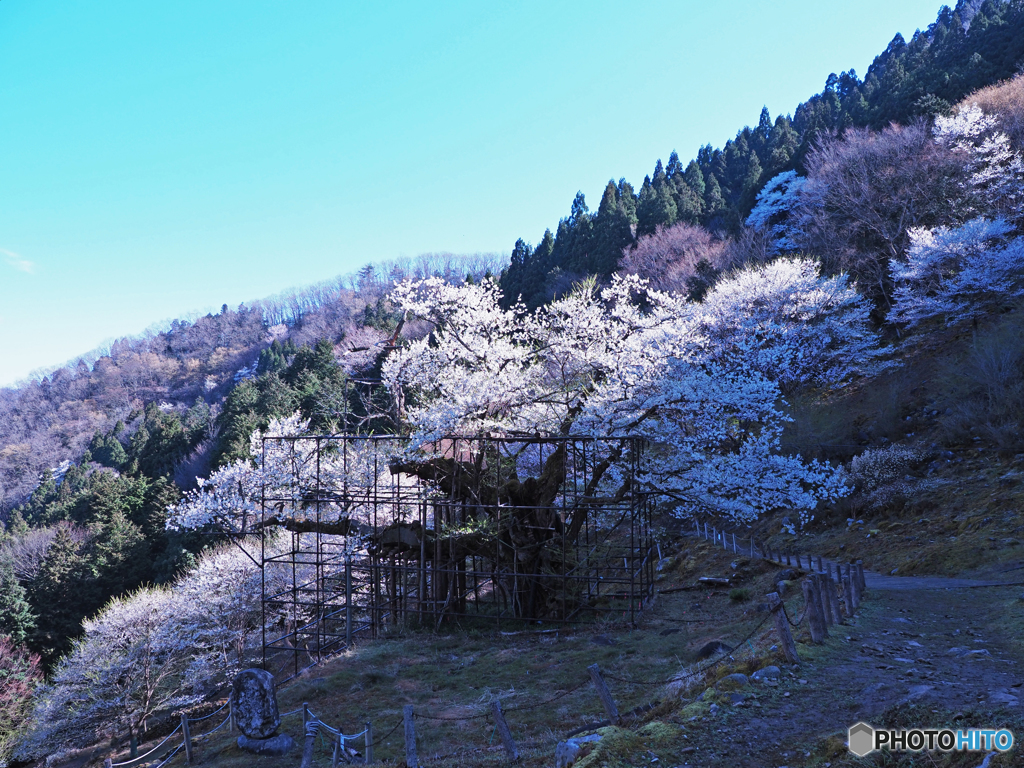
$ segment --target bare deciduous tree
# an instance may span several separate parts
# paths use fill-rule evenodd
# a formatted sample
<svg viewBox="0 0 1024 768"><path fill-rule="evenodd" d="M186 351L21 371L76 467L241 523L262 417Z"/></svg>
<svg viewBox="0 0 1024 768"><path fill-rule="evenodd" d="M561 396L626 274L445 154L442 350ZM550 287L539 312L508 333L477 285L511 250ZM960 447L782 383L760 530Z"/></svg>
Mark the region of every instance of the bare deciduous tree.
<svg viewBox="0 0 1024 768"><path fill-rule="evenodd" d="M907 232L913 227L942 225L957 219L958 202L963 195L961 173L955 153L934 141L927 125L921 121L908 126L891 126L878 133L865 129L851 129L842 137L825 137L809 154L806 163L809 174L796 212L804 248L822 258L828 272L848 272L881 311L889 307L891 292L890 260L903 258L909 244Z"/></svg>
<svg viewBox="0 0 1024 768"><path fill-rule="evenodd" d="M688 291L687 281L696 274L698 263L705 261L717 270L725 265L725 244L703 228L685 223L679 223L669 227L660 227L652 234L640 238L634 247L624 251L620 271L629 274L637 274L647 279L651 287L657 290L684 292Z"/></svg>

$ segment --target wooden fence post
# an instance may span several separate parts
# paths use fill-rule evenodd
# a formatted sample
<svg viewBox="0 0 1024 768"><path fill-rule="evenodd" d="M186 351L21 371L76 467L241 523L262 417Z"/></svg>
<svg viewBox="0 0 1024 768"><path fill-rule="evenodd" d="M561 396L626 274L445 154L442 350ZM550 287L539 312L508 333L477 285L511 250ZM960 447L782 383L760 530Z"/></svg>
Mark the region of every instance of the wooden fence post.
<svg viewBox="0 0 1024 768"><path fill-rule="evenodd" d="M736 536L734 532L732 535L733 550L734 554L738 553Z"/></svg>
<svg viewBox="0 0 1024 768"><path fill-rule="evenodd" d="M302 716L303 728L305 728L306 724L309 720L309 704L304 702L302 706Z"/></svg>
<svg viewBox="0 0 1024 768"><path fill-rule="evenodd" d="M862 593L866 590L866 582L864 577L863 564L862 560L856 560L856 571L859 591Z"/></svg>
<svg viewBox="0 0 1024 768"><path fill-rule="evenodd" d="M853 591L855 609L859 610L859 607L862 601L862 595L859 580L857 576L856 568L853 567L851 574L852 593Z"/></svg>
<svg viewBox="0 0 1024 768"><path fill-rule="evenodd" d="M332 768L337 768L339 752L341 752L344 756L344 739L340 729L338 734L334 740L334 745L332 755L332 760L331 764ZM346 762L348 762L346 755L345 757Z"/></svg>
<svg viewBox="0 0 1024 768"><path fill-rule="evenodd" d="M373 763L373 750L374 746L372 722L368 721L365 725L364 744L365 760L367 764Z"/></svg>
<svg viewBox="0 0 1024 768"><path fill-rule="evenodd" d="M832 577L830 569L826 574L825 578L825 582L829 600L829 608L832 614L833 624L838 625L843 624L843 619L839 604L839 600L837 592L837 586Z"/></svg>
<svg viewBox="0 0 1024 768"><path fill-rule="evenodd" d="M830 601L826 590L827 590L824 574L817 572L810 574L814 582L816 597L821 611L826 631L826 638L828 635L828 628L833 625L832 618Z"/></svg>
<svg viewBox="0 0 1024 768"><path fill-rule="evenodd" d="M500 704L500 700L496 700L492 702L492 711L495 721L497 730L506 751L511 762L517 762L520 756L518 750L506 721L503 715Z"/></svg>
<svg viewBox="0 0 1024 768"><path fill-rule="evenodd" d="M858 606L855 601L852 578L849 574L843 574L843 589L847 615L851 617L854 616Z"/></svg>
<svg viewBox="0 0 1024 768"><path fill-rule="evenodd" d="M192 749L192 744L191 740L187 714L182 712L181 717L181 724L184 740L186 765L191 765L193 760Z"/></svg>
<svg viewBox="0 0 1024 768"><path fill-rule="evenodd" d="M814 594L813 580L806 578L801 583L805 604L805 612L807 616L812 642L816 644L821 644L824 640L824 632L823 619L820 615L817 601Z"/></svg>
<svg viewBox="0 0 1024 768"><path fill-rule="evenodd" d="M406 768L418 768L418 760L416 750L416 740L414 724L413 705L407 705L403 707L404 728L406 763Z"/></svg>
<svg viewBox="0 0 1024 768"><path fill-rule="evenodd" d="M785 658L792 664L799 664L799 659L780 596L776 591L767 595L770 608L773 614L776 631Z"/></svg>
<svg viewBox="0 0 1024 768"><path fill-rule="evenodd" d="M619 725L619 715L617 707L601 674L599 666L596 663L588 667L588 671L594 684L604 709L610 721L614 725Z"/></svg>

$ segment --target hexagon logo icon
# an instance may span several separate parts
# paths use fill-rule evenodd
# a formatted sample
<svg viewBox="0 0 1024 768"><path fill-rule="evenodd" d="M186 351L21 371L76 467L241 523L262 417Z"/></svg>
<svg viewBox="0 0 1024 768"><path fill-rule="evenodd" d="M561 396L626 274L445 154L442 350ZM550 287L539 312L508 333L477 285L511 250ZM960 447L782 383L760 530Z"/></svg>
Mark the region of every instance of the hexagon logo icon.
<svg viewBox="0 0 1024 768"><path fill-rule="evenodd" d="M859 757L865 756L874 750L874 728L865 722L859 722L848 728L848 744L850 752Z"/></svg>

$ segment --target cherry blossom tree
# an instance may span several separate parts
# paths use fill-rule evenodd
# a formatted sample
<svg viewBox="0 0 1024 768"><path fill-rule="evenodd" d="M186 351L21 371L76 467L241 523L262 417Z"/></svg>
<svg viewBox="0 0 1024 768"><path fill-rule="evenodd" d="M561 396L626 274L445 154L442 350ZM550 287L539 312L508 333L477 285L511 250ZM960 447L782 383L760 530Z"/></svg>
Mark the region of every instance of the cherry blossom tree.
<svg viewBox="0 0 1024 768"><path fill-rule="evenodd" d="M231 545L204 554L195 570L170 587L145 588L113 600L94 617L83 623L84 635L58 665L48 683L39 689L30 726L16 753L23 760L51 754L56 747L71 748L89 744L102 734L142 732L152 714L200 702L222 687L236 672L254 662L262 630L262 577L259 567L238 548Z"/></svg>
<svg viewBox="0 0 1024 768"><path fill-rule="evenodd" d="M555 552L574 542L588 516L601 513L602 503L633 493L654 493L674 501L681 512L705 511L746 523L780 507L806 520L819 502L844 492L831 467L780 453L780 437L785 421L780 385L834 384L874 358L873 339L865 329L866 307L842 278L820 278L812 261L789 260L743 272L723 284L703 305L654 289L637 276L616 276L603 291L588 281L561 299L530 313L518 305L505 310L495 281L455 286L440 279L399 283L390 298L409 317L430 331L391 350L382 366L382 378L405 433L370 456L353 447L342 462L334 451L317 451L315 438L300 439L306 425L296 419L273 422L267 432L254 434L248 459L221 469L169 512L168 526L190 528L211 525L237 533L255 533L269 526L353 538L355 548L380 545L388 533L369 529L369 490L412 480L434 487L472 511L472 525L446 540L448 556L456 559L498 549L496 572L539 573ZM560 518L557 505L570 464L566 447L549 450L543 460L523 449L500 487L486 486L484 466L504 459L453 454L450 436L547 439L571 436L593 440L594 466L582 501ZM318 487L346 487L344 498L324 505L315 521L302 512L315 479ZM633 444L620 438L640 438L649 447L640 458ZM258 516L261 497L273 502ZM532 598L516 601L525 606L542 604Z"/></svg>
<svg viewBox="0 0 1024 768"><path fill-rule="evenodd" d="M194 699L177 684L193 654L191 638L177 634L176 615L179 604L172 591L165 588L144 588L130 595L113 600L97 616L83 622L84 635L53 672L50 682L40 690L29 735L19 748L21 755L28 756L51 753L56 745L67 747L83 746L102 733L141 733L147 720L158 708L190 704Z"/></svg>
<svg viewBox="0 0 1024 768"><path fill-rule="evenodd" d="M1021 238L1007 239L1014 229L1005 220L976 218L956 228L915 229L910 232L911 245L906 262L894 260L891 266L896 284L890 320L911 327L933 318L941 317L949 324L971 319L990 311L1001 303L1024 295L1024 242Z"/></svg>
<svg viewBox="0 0 1024 768"><path fill-rule="evenodd" d="M778 407L779 384L730 355L709 354L715 342L705 333L707 312L677 296L649 290L643 279L617 276L603 292L585 284L570 295L531 314L500 309L498 288L492 284L454 287L435 281L400 284L392 299L408 313L424 320L434 329L429 336L393 353L384 364L384 381L397 398L417 404L403 409L416 447L448 434L579 434L602 438L638 435L656 446L641 473L645 488L673 497L692 508L705 508L738 520L750 521L772 508L788 507L808 516L818 502L839 492L829 468L776 453L785 416ZM609 483L619 456L608 454ZM634 299L642 292L646 300L643 310Z"/></svg>
<svg viewBox="0 0 1024 768"><path fill-rule="evenodd" d="M800 234L796 223L792 218L798 206L800 193L806 183L806 179L798 176L795 171L790 170L779 174L769 180L758 194L755 205L746 221L747 226L767 233L770 239L771 249L774 253L782 253L800 250Z"/></svg>
<svg viewBox="0 0 1024 768"><path fill-rule="evenodd" d="M720 282L703 301L698 310L705 353L709 359L758 371L787 394L804 385L829 386L846 380L855 374L866 375L877 371L882 363L878 340L869 323L870 305L852 286L845 275L822 277L818 262L805 258L780 258L762 266L753 265Z"/></svg>
<svg viewBox="0 0 1024 768"><path fill-rule="evenodd" d="M1000 214L1011 216L1016 215L1024 196L1024 160L1011 146L1009 138L998 127L998 117L985 114L977 104L959 108L952 116L936 116L933 132L938 143L954 151L963 163L963 173L961 185L965 191L965 210L984 216Z"/></svg>

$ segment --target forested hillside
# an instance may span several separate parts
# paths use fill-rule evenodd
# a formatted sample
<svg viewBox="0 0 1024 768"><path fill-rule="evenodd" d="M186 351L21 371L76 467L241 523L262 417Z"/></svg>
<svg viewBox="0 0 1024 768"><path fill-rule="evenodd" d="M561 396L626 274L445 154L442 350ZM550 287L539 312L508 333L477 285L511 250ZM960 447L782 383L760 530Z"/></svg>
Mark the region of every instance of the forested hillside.
<svg viewBox="0 0 1024 768"><path fill-rule="evenodd" d="M0 704L0 723L23 723L34 705L32 732L73 745L111 728L141 729L162 704L201 701L252 653L259 632L252 564L217 549L225 524L244 534L261 482L284 482L252 447L253 435L360 431L410 434L417 450L444 434L639 436L652 445L636 481L662 499L664 515L704 514L747 526L778 513L789 531L847 505L901 505L907 494L894 489L909 467L968 445L1010 456L1024 451L1022 298L1024 294L1024 75L1024 2L961 2L908 42L897 36L861 80L852 71L829 77L825 90L774 122L767 113L719 149L705 147L685 166L675 151L640 187L610 181L594 214L579 193L566 217L534 247L519 239L508 262L496 256L436 256L366 268L354 276L185 321L143 338L129 338L0 394L0 645L9 671L23 681L51 676L33 705L28 682ZM156 681L143 707L113 689L153 657L152 644L165 643L170 676ZM624 493L611 450L591 495ZM111 679L78 696L89 663L110 658ZM522 482L516 493L537 508L556 485ZM869 405L833 414L833 403L852 391ZM353 468L325 462L325 469L356 484ZM894 468L880 489L865 467ZM204 614L197 593L221 601ZM21 752L39 758L39 739ZM493 535L485 523L466 536ZM402 471L428 473L427 461ZM137 618L161 616L159 628Z"/></svg>
<svg viewBox="0 0 1024 768"><path fill-rule="evenodd" d="M805 174L808 151L820 141L858 127L879 130L892 123L903 124L944 114L971 92L1016 74L1024 50L1024 7L1019 2L960 0L954 9L944 6L934 23L907 40L897 33L886 49L876 57L862 80L853 69L828 76L824 90L796 107L793 113L774 118L763 108L756 127L745 127L719 149L707 144L687 163L673 150L666 165L660 160L638 188L624 179L608 181L596 211L590 211L582 192L573 200L569 214L531 246L524 238L516 242L509 267L500 281L508 303L520 296L532 308L566 291L583 274L609 275L619 267L623 249L678 222L701 226L720 237L742 238L743 224L765 182L788 169Z"/></svg>
<svg viewBox="0 0 1024 768"><path fill-rule="evenodd" d="M113 597L147 583L165 584L195 565L198 552L217 543L215 538L166 531L166 509L212 470L247 453L251 432L297 410L321 431L343 429L345 416L360 413L361 401L347 381L352 373L372 374L381 341L392 335L399 321L385 294L393 280L438 275L448 280L481 279L502 266L497 256L470 257L435 256L365 268L358 275L188 321L174 321L166 330L149 337L120 339L101 355L81 359L48 375L0 392L0 482L4 494L0 517L0 633L27 644L47 666L69 650L85 619Z"/></svg>

